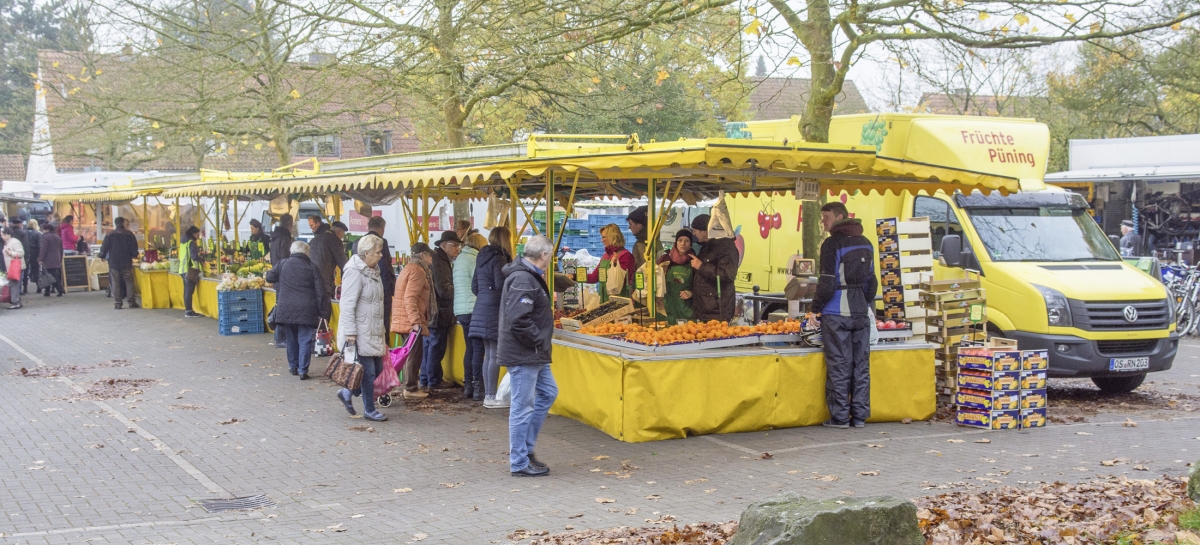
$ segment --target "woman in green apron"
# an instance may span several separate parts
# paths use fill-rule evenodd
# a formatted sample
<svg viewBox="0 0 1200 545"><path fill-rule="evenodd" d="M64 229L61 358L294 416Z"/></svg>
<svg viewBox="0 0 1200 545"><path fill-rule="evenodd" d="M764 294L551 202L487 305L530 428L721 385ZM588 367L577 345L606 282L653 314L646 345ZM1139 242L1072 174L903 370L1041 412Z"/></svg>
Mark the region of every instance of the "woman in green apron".
<svg viewBox="0 0 1200 545"><path fill-rule="evenodd" d="M694 271L691 265L693 235L689 230L685 229L678 232L675 237L675 242L670 251L659 258L659 265L663 270L662 274L665 281L665 291L662 305L666 315L668 325L674 325L682 321L689 321L693 318L691 297Z"/></svg>
<svg viewBox="0 0 1200 545"><path fill-rule="evenodd" d="M600 263L587 277L587 282L599 284L597 289L601 303L607 302L610 296L630 297L634 276L634 255L626 249L624 236L617 224L607 224L601 230L601 235L605 250Z"/></svg>

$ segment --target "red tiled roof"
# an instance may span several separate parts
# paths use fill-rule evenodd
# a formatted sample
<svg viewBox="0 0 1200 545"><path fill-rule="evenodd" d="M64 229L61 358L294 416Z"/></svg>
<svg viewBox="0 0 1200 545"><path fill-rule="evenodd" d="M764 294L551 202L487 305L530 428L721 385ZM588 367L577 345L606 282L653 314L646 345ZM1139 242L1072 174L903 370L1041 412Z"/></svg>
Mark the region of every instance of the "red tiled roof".
<svg viewBox="0 0 1200 545"><path fill-rule="evenodd" d="M966 93L924 93L921 98L917 110L924 113L951 115L996 116L1006 115L1011 116L1025 104L1027 98L1014 96L1000 97L989 95L974 95Z"/></svg>
<svg viewBox="0 0 1200 545"><path fill-rule="evenodd" d="M803 78L753 77L748 85L754 86L750 94L750 107L748 113L748 120L784 119L804 113L811 86L811 79ZM845 81L842 92L837 98L834 115L868 113L870 109L852 81Z"/></svg>
<svg viewBox="0 0 1200 545"><path fill-rule="evenodd" d="M40 84L45 88L55 165L59 171L79 171L90 167L111 170L193 171L198 167L196 155L186 143L130 153L119 159L117 165L106 165L101 154L95 150L102 141L96 140L100 132L89 128L90 116L79 114L81 104L72 102L77 95L70 93L86 77L84 67L101 68L105 85L120 86L124 63L113 54L87 59L83 53L41 50L38 55L42 72ZM367 113L331 101L320 106L325 117L318 116L319 122L336 129L340 140L340 155L317 158L325 160L366 157L368 153L365 140L366 133L388 131L392 133L392 153L419 151L419 145L412 122L405 117L393 115L389 106L376 106ZM219 170L248 171L267 170L281 166L276 152L266 142L236 137L213 136L225 144L224 151L209 153L203 160L203 168ZM303 154L292 158L297 162L309 158ZM158 93L169 93L169 83L163 83L164 88ZM94 76L93 83L98 83L101 76ZM152 109L155 104L146 104L146 109ZM99 138L112 139L107 135Z"/></svg>
<svg viewBox="0 0 1200 545"><path fill-rule="evenodd" d="M16 154L0 154L0 181L4 180L11 181L24 181L26 176L26 164L25 159L22 155Z"/></svg>

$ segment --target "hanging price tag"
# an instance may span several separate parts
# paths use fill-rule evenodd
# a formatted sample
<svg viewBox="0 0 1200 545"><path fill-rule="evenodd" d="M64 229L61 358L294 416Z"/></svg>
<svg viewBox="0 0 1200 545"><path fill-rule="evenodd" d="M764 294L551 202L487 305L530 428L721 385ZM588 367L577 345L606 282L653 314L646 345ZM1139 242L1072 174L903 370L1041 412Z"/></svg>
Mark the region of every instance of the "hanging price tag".
<svg viewBox="0 0 1200 545"><path fill-rule="evenodd" d="M602 267L598 269L598 282L602 283L606 283L608 278L607 277L607 268Z"/></svg>
<svg viewBox="0 0 1200 545"><path fill-rule="evenodd" d="M635 276L635 288L638 290L645 290L645 280L644 273L639 271Z"/></svg>
<svg viewBox="0 0 1200 545"><path fill-rule="evenodd" d="M587 272L586 268L582 267L575 267L575 276L576 282L581 283L586 283L587 279Z"/></svg>
<svg viewBox="0 0 1200 545"><path fill-rule="evenodd" d="M980 304L972 304L969 308L969 315L971 323L979 323L983 321L984 309L984 305Z"/></svg>

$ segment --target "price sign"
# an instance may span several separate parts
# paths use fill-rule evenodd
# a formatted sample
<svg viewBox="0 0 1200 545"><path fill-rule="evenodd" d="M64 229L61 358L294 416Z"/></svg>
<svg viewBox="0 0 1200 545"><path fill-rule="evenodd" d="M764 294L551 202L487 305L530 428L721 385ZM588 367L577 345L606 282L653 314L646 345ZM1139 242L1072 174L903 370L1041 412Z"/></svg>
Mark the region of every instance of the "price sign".
<svg viewBox="0 0 1200 545"><path fill-rule="evenodd" d="M979 323L983 321L984 311L984 305L980 304L972 304L969 308L969 315L971 323Z"/></svg>
<svg viewBox="0 0 1200 545"><path fill-rule="evenodd" d="M598 269L598 282L602 283L606 283L608 278L607 271L608 270L605 266Z"/></svg>
<svg viewBox="0 0 1200 545"><path fill-rule="evenodd" d="M576 282L581 283L586 283L587 279L587 270L583 267L575 267L575 276Z"/></svg>
<svg viewBox="0 0 1200 545"><path fill-rule="evenodd" d="M645 278L643 272L640 271L635 274L635 289L640 290L645 290Z"/></svg>

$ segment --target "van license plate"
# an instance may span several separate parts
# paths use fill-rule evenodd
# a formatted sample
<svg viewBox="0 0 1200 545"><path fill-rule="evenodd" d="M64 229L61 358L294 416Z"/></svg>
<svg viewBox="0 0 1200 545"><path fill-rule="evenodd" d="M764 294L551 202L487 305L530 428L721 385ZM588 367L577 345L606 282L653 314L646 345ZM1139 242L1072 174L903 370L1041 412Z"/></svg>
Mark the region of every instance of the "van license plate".
<svg viewBox="0 0 1200 545"><path fill-rule="evenodd" d="M1138 358L1114 358L1110 359L1110 371L1136 371L1149 369L1149 357L1140 357Z"/></svg>

